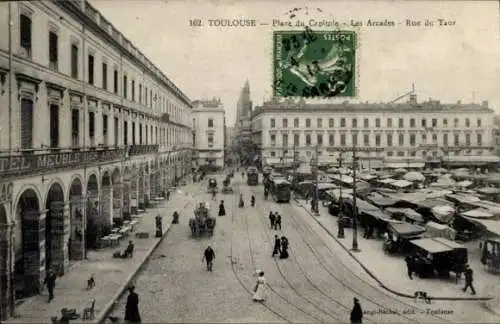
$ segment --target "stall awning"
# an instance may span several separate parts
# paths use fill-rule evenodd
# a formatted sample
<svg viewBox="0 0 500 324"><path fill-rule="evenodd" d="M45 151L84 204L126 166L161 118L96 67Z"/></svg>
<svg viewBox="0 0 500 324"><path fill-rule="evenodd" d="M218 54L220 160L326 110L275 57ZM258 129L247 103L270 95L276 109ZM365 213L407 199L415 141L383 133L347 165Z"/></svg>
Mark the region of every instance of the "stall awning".
<svg viewBox="0 0 500 324"><path fill-rule="evenodd" d="M500 221L492 220L480 219L468 217L464 217L468 220L474 223L481 225L489 232L497 236L500 236Z"/></svg>
<svg viewBox="0 0 500 324"><path fill-rule="evenodd" d="M404 168L423 168L425 167L425 163L419 162L413 162L407 163L401 162L403 163L391 162L393 163L388 162L390 163L386 163L386 167L389 168L393 169Z"/></svg>
<svg viewBox="0 0 500 324"><path fill-rule="evenodd" d="M390 184L396 181L396 180L391 178L387 178L385 179L381 179L377 181L384 184Z"/></svg>
<svg viewBox="0 0 500 324"><path fill-rule="evenodd" d="M373 203L378 206L382 206L386 207L387 206L391 206L393 205L398 201L394 199L389 197L386 197L378 193L375 192L368 195L367 198L369 200Z"/></svg>
<svg viewBox="0 0 500 324"><path fill-rule="evenodd" d="M398 213L402 214L406 217L411 219L417 222L424 222L422 215L412 209L408 208L398 208L388 207L390 208L386 208L385 210L390 213Z"/></svg>
<svg viewBox="0 0 500 324"><path fill-rule="evenodd" d="M453 164L458 165L471 164L476 165L483 164L496 163L500 163L500 157L496 156L448 156L441 161L446 164Z"/></svg>
<svg viewBox="0 0 500 324"><path fill-rule="evenodd" d="M425 224L426 234L427 232L428 236L437 237L443 237L451 239L455 239L456 235L456 230L448 226L434 222L430 221Z"/></svg>
<svg viewBox="0 0 500 324"><path fill-rule="evenodd" d="M445 245L430 238L426 238L422 239L412 240L411 243L431 253L437 253L448 252L453 250L452 248Z"/></svg>
<svg viewBox="0 0 500 324"><path fill-rule="evenodd" d="M425 232L425 228L424 228L420 226L402 222L403 223L390 223L390 228L397 234L403 237L407 237L414 236L421 234Z"/></svg>
<svg viewBox="0 0 500 324"><path fill-rule="evenodd" d="M389 184L392 184L390 185L400 188L405 188L413 185L413 183L405 180L397 180Z"/></svg>
<svg viewBox="0 0 500 324"><path fill-rule="evenodd" d="M488 210L483 208L479 208L471 210L470 210L466 212L460 213L464 216L473 218L478 219L488 219L494 217L494 214Z"/></svg>
<svg viewBox="0 0 500 324"><path fill-rule="evenodd" d="M477 197L470 195L462 194L459 193L455 194L450 194L445 196L452 201L464 204L469 204L480 201L481 200Z"/></svg>
<svg viewBox="0 0 500 324"><path fill-rule="evenodd" d="M477 192L481 194L492 195L500 195L500 188L494 188L486 187L484 188L480 188L476 189Z"/></svg>

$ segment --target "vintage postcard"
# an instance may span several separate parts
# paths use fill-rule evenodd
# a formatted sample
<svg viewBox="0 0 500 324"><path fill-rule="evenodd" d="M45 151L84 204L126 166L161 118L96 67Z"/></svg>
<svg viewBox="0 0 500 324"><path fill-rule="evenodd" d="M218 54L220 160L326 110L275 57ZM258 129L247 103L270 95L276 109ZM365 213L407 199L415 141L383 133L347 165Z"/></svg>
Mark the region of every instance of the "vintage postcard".
<svg viewBox="0 0 500 324"><path fill-rule="evenodd" d="M500 5L498 1L315 0L47 0L43 1L0 1L0 322L5 323L66 323L85 321L96 323L278 323L500 323Z"/></svg>

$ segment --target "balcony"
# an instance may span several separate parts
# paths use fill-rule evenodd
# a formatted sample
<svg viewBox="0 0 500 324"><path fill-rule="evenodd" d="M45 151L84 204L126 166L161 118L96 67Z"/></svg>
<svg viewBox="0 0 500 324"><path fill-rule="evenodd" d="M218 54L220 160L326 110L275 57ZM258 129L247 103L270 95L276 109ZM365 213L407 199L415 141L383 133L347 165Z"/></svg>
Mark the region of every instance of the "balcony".
<svg viewBox="0 0 500 324"><path fill-rule="evenodd" d="M129 149L129 153L128 151L129 156L135 156L148 154L153 153L158 153L159 151L159 145L131 145Z"/></svg>
<svg viewBox="0 0 500 324"><path fill-rule="evenodd" d="M102 149L98 150L92 149L76 151L56 152L49 153L45 150L41 151L33 150L29 152L32 154L23 154L23 152L16 152L6 156L0 156L0 179L4 178L24 176L57 170L69 169L83 167L89 165L94 165L99 162L102 163L119 161L125 158L126 149L122 148L111 148L109 149Z"/></svg>

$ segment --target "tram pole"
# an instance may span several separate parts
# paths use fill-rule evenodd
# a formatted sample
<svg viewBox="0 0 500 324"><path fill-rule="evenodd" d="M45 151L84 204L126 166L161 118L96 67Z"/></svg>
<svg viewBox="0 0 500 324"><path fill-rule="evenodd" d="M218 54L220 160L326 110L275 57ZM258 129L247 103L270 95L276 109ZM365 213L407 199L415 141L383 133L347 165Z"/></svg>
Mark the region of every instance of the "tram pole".
<svg viewBox="0 0 500 324"><path fill-rule="evenodd" d="M358 214L356 201L357 189L356 179L357 165L358 158L356 154L356 147L353 147L353 205L353 233L352 246L351 251L355 252L359 252L357 236L358 223L357 218Z"/></svg>

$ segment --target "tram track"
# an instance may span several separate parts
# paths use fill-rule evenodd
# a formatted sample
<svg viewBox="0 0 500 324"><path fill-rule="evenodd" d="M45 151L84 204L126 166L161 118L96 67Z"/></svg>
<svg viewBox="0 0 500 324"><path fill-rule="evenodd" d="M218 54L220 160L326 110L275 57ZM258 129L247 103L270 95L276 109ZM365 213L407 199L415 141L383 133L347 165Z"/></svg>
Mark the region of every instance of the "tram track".
<svg viewBox="0 0 500 324"><path fill-rule="evenodd" d="M432 319L436 320L440 323L447 322L452 322L444 318L434 315L427 315L425 310L404 302L382 291L359 276L349 270L335 254L335 253L313 229L310 224L305 224L304 220L299 222L294 214L298 212L288 205L277 204L273 206L275 210L279 210L280 214L288 216L293 222L295 226L289 226L295 231L318 262L320 267L324 269L328 275L345 288L357 295L359 299L374 305L379 309L384 311L391 312L395 309L403 309L410 313L414 310L415 315L420 314L426 314L426 318L422 322L428 322ZM337 276L327 264L327 260L335 260L335 265L342 267L343 272L350 273L357 281L355 284L348 280L348 275L341 279ZM381 298L376 294L382 295L387 299L393 301L394 305L389 308L376 300ZM393 315L411 322L421 322L414 318L398 312ZM330 255L321 257L317 247L324 246ZM354 289L353 286L359 286L361 283L371 289ZM261 194L260 190L255 189L249 189L254 194ZM312 244L311 238L315 238L318 243ZM294 247L300 248L303 245L295 244ZM310 232L306 235L305 227Z"/></svg>

